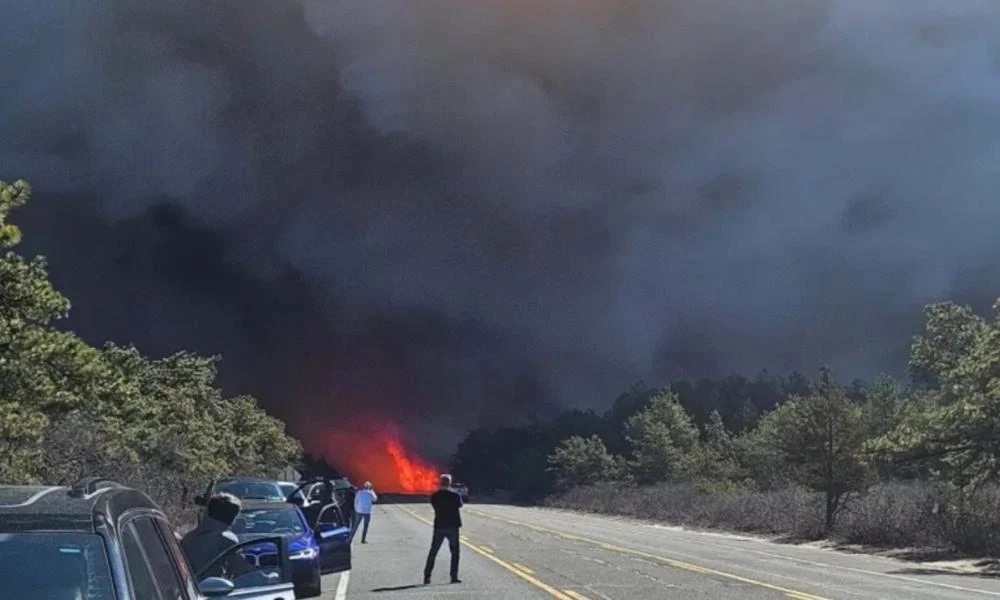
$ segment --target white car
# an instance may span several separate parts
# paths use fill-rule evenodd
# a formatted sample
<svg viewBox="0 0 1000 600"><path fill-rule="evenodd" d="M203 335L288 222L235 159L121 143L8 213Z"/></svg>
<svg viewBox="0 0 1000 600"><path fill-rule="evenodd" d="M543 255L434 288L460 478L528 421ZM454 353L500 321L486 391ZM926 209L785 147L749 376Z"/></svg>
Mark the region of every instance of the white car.
<svg viewBox="0 0 1000 600"><path fill-rule="evenodd" d="M299 506L309 506L314 500L310 499L308 493L304 493L309 489L300 490L300 485L295 483L283 481L277 481L278 485L286 496L287 497L293 494L303 502Z"/></svg>

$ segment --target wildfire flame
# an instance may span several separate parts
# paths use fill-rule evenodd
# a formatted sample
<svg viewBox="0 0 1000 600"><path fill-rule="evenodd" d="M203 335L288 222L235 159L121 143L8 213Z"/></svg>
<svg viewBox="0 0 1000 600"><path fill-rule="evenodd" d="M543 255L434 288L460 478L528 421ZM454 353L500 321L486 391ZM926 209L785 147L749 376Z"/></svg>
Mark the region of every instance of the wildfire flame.
<svg viewBox="0 0 1000 600"><path fill-rule="evenodd" d="M435 467L404 447L398 428L393 424L376 427L364 427L361 431L340 431L329 436L326 441L327 455L336 466L340 469L357 485L370 480L377 491L409 493L424 493L432 491L437 487L439 470Z"/></svg>
<svg viewBox="0 0 1000 600"><path fill-rule="evenodd" d="M436 487L438 475L438 470L412 455L408 455L397 439L389 438L385 440L386 450L393 459L400 486L400 491L416 493L430 491Z"/></svg>

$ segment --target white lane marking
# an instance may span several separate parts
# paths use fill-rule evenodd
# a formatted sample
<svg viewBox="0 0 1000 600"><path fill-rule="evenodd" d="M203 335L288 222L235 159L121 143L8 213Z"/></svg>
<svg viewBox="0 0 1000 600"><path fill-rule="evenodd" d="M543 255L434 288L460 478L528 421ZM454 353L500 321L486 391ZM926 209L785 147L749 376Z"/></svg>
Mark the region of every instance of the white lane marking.
<svg viewBox="0 0 1000 600"><path fill-rule="evenodd" d="M893 573L886 573L810 560L786 555L734 547L723 544L698 540L702 544L739 552L744 552L784 560L789 562L867 575L884 579L893 579L918 584L996 597L1000 597L1000 592L968 587ZM672 550L668 551L662 548L641 543L629 543L633 546L657 552L664 552L687 557L693 559L698 559L703 557L680 551ZM592 522L587 524L595 530L601 531L596 535L614 537L613 533L607 532L612 528L603 526L598 523ZM771 573L776 577L804 583L810 582L777 573ZM963 575L960 573L949 573L945 571L940 575ZM696 541L689 538L680 538L684 541L691 542ZM899 564L898 568L906 568L906 564Z"/></svg>
<svg viewBox="0 0 1000 600"><path fill-rule="evenodd" d="M335 600L345 600L348 587L350 571L343 571L340 575L338 583L337 590L335 596Z"/></svg>

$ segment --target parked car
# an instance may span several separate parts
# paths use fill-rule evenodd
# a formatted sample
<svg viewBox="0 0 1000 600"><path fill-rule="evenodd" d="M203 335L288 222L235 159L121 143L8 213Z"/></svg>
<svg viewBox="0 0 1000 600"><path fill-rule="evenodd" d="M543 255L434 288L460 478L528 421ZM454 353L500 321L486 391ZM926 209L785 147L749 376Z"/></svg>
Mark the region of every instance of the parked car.
<svg viewBox="0 0 1000 600"><path fill-rule="evenodd" d="M214 480L209 483L203 495L196 497L195 502L203 506L212 495L225 492L233 495L242 500L256 500L284 502L286 498L286 493L281 488L277 481L262 478L242 477L233 477Z"/></svg>
<svg viewBox="0 0 1000 600"><path fill-rule="evenodd" d="M315 500L310 499L305 489L301 489L299 484L283 481L277 481L278 485L288 501L293 501L300 506L306 506Z"/></svg>
<svg viewBox="0 0 1000 600"><path fill-rule="evenodd" d="M463 502L468 502L469 498L469 490L467 486L463 483L455 483L453 486L453 490L459 494Z"/></svg>
<svg viewBox="0 0 1000 600"><path fill-rule="evenodd" d="M321 479L316 480L303 481L298 484L301 491L307 504L321 501L325 481ZM333 496L335 501L343 507L348 490L356 489L346 477L329 480L333 485Z"/></svg>
<svg viewBox="0 0 1000 600"><path fill-rule="evenodd" d="M256 500L274 502L286 502L286 495L282 490L277 481L259 478L245 477L233 477L214 480L208 484L203 494L199 494L194 499L195 504L204 507L212 496L219 493L229 493L242 500ZM198 516L198 523L204 519L205 510L200 510Z"/></svg>
<svg viewBox="0 0 1000 600"><path fill-rule="evenodd" d="M274 570L280 574L276 583L258 587L237 588L233 581L218 577L199 578L198 573L193 573L180 547L173 529L159 507L143 493L102 478L84 478L72 486L0 486L0 564L22 565L28 556L36 568L0 568L0 589L4 597L21 598L45 596L79 598L91 600L146 600L150 598L193 600L225 596L242 600L294 600L288 544L283 537L257 538L253 542L239 543L222 554L200 573L207 573L251 545L269 542L277 550L278 560Z"/></svg>
<svg viewBox="0 0 1000 600"><path fill-rule="evenodd" d="M289 558L291 562L296 598L308 598L318 596L322 594L322 575L351 569L351 549L349 541L349 530L346 525L335 520L332 527L311 526L302 511L294 504L277 504L272 502L248 501L243 506L231 529L242 541L257 539L263 535L268 536L281 535L288 539ZM279 557L273 544L268 543L248 547L242 554L252 565L263 567L273 565Z"/></svg>

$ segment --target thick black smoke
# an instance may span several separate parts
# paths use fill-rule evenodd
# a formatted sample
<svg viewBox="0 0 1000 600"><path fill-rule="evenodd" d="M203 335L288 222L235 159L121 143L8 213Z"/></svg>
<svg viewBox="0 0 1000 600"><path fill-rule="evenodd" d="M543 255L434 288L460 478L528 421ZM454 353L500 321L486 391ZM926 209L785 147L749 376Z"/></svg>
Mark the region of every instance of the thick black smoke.
<svg viewBox="0 0 1000 600"><path fill-rule="evenodd" d="M988 0L757 0L555 0L377 0L108 0L101 2L15 0L6 3L0 45L0 177L31 179L39 199L27 213L30 248L49 254L56 279L75 301L74 324L93 339L134 340L157 354L182 347L223 354L227 387L256 393L311 440L364 414L393 415L433 454L445 452L462 429L564 404L599 406L630 382L760 368L809 370L825 359L850 376L900 368L923 303L946 298L982 302L997 294L1000 155L1000 6Z"/></svg>

